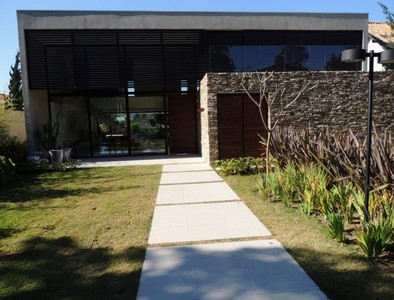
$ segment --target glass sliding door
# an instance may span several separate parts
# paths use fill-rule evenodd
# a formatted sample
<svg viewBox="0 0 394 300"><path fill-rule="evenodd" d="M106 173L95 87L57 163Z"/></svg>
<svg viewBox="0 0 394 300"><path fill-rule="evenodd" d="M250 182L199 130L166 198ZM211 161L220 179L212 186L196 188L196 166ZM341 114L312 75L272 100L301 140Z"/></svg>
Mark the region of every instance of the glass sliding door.
<svg viewBox="0 0 394 300"><path fill-rule="evenodd" d="M90 152L89 123L88 119L87 98L82 96L74 96L54 95L50 97L51 101L50 105L51 107L51 118L53 122L59 122L59 133L57 142L57 146L62 148L64 147L68 147L72 148L72 157L86 157L91 155Z"/></svg>
<svg viewBox="0 0 394 300"><path fill-rule="evenodd" d="M90 97L90 114L91 137L93 156L108 156L129 155L129 146L127 124L127 110L125 97L121 96L109 96L105 97Z"/></svg>
<svg viewBox="0 0 394 300"><path fill-rule="evenodd" d="M130 134L130 138L129 138L131 154L146 154L151 153L158 154L162 154L166 153L166 115L164 111L164 103L163 96L134 96L130 95L128 98L129 104Z"/></svg>

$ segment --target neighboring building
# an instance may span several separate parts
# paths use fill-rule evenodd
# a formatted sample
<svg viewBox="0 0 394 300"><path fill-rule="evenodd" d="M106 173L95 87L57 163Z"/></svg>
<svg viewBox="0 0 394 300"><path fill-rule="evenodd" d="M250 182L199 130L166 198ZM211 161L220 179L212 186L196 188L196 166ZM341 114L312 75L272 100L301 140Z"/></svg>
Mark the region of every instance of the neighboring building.
<svg viewBox="0 0 394 300"><path fill-rule="evenodd" d="M1 93L0 94L0 104L4 104L5 103L6 95Z"/></svg>
<svg viewBox="0 0 394 300"><path fill-rule="evenodd" d="M394 32L390 26L387 22L370 22L368 26L369 38L368 47L368 51L381 52L385 50L394 48ZM385 67L377 62L377 58L375 59L374 68L375 71L384 71Z"/></svg>
<svg viewBox="0 0 394 300"><path fill-rule="evenodd" d="M342 50L349 48L360 47L366 48L368 41L368 14L279 13L159 12L42 11L18 11L18 21L28 146L30 152L41 150L37 132L49 117L60 124L59 146L72 146L74 155L80 157L156 154L201 153L201 131L199 96L200 81L206 73L219 72L245 72L269 70L282 71L360 70L360 64L343 64L340 59ZM257 132L251 129L250 133L254 138Z"/></svg>

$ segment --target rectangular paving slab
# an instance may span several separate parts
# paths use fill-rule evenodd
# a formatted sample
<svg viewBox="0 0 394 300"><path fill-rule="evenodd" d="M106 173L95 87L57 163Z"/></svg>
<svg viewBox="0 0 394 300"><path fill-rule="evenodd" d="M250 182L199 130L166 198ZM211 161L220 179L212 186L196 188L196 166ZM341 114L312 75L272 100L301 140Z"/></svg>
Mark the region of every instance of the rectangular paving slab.
<svg viewBox="0 0 394 300"><path fill-rule="evenodd" d="M221 178L215 171L211 170L212 171L202 171L180 172L176 172L162 173L160 184L176 184L191 183L214 182L223 181Z"/></svg>
<svg viewBox="0 0 394 300"><path fill-rule="evenodd" d="M156 201L156 205L169 204L183 204L190 203L224 201L239 200L239 198L231 188L224 182L211 182L209 183L181 184L167 185L161 185L160 184Z"/></svg>
<svg viewBox="0 0 394 300"><path fill-rule="evenodd" d="M327 298L303 270L276 240L260 240L258 241L249 241L168 247L158 247L148 248L143 266L137 300L216 299L266 299L301 300L322 300Z"/></svg>
<svg viewBox="0 0 394 300"><path fill-rule="evenodd" d="M220 203L213 203L191 204L174 205L156 206L154 212L148 244L156 244L186 242L216 240L223 239L271 236L271 234L268 230L249 209L243 202L224 202Z"/></svg>
<svg viewBox="0 0 394 300"><path fill-rule="evenodd" d="M163 168L163 172L175 172L194 171L212 171L212 169L208 163L188 163L184 164L180 164L164 165Z"/></svg>

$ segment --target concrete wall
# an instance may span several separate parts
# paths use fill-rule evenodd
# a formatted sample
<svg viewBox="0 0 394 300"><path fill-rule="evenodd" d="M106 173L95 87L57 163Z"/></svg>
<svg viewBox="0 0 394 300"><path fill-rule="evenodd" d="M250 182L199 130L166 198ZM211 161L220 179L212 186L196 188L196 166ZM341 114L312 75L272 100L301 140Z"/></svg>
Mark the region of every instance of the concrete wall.
<svg viewBox="0 0 394 300"><path fill-rule="evenodd" d="M270 89L274 89L276 83L286 85L286 91L283 97L283 104L288 103L306 82L318 83L317 87L311 91L302 95L293 105L284 111L279 120L279 124L283 127L292 129L305 128L312 130L320 130L328 127L332 131L347 133L350 129L356 134L365 135L367 120L368 74L364 72L284 72L275 74L270 83ZM205 110L201 113L202 133L201 139L202 147L202 154L205 160L212 162L218 158L218 144L217 134L218 130L217 117L217 94L245 93L241 85L242 73L208 73L201 82L201 107ZM390 130L394 132L394 72L376 72L375 76L374 111L374 123L378 131ZM246 78L248 90L254 93L259 93L258 85L250 84L249 78L256 75L250 72ZM272 120L276 121L282 106L278 101L273 107L273 115Z"/></svg>

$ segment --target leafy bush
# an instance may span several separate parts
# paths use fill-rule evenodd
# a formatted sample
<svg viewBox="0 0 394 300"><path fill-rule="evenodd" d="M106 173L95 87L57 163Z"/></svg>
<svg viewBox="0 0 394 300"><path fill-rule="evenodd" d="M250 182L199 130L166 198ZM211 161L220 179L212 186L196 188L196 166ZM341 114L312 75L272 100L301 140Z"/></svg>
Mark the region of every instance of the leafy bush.
<svg viewBox="0 0 394 300"><path fill-rule="evenodd" d="M368 258L377 257L382 254L382 253L392 240L393 236L393 216L390 218L380 218L374 222L370 223L364 223L364 230L359 230L355 235L357 244L358 244L367 256Z"/></svg>
<svg viewBox="0 0 394 300"><path fill-rule="evenodd" d="M25 142L23 142L19 141L17 137L11 137L7 135L3 137L3 138L0 142L0 151L1 155L2 155L9 158L18 166L26 160L27 154L27 147Z"/></svg>
<svg viewBox="0 0 394 300"><path fill-rule="evenodd" d="M3 186L7 184L15 175L15 165L10 158L4 156L0 156L0 185Z"/></svg>
<svg viewBox="0 0 394 300"><path fill-rule="evenodd" d="M329 234L340 242L344 242L346 240L345 235L345 219L343 214L339 212L335 213L329 213L326 215L328 223L329 230Z"/></svg>
<svg viewBox="0 0 394 300"><path fill-rule="evenodd" d="M236 158L219 160L215 162L215 169L221 174L225 176L231 175L235 175L240 174L240 175L255 174L259 173L264 166L264 162L263 158L245 157L239 157L241 158Z"/></svg>

